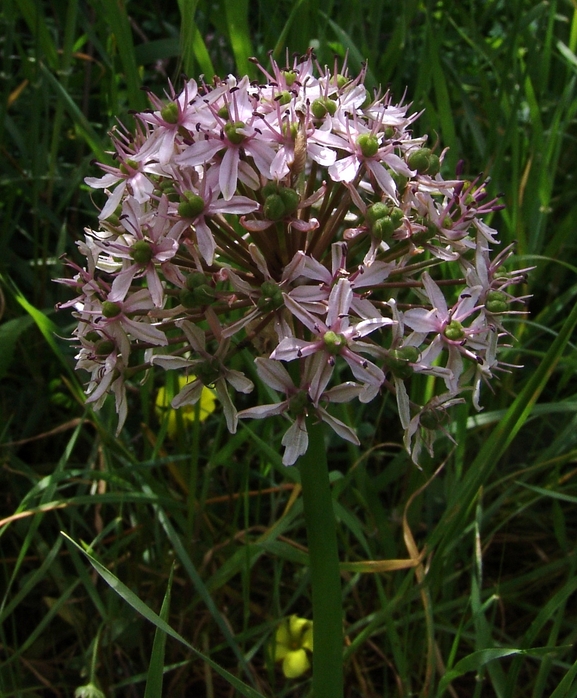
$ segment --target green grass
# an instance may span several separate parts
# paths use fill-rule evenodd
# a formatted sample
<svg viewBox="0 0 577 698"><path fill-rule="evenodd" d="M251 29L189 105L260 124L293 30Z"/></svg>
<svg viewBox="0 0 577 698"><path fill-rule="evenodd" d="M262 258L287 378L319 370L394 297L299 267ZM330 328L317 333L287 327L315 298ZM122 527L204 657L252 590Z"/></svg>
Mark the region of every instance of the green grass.
<svg viewBox="0 0 577 698"><path fill-rule="evenodd" d="M491 195L502 194L506 208L492 217L504 244L517 240L516 266L536 266L527 279L529 317L519 316L508 325L516 338L503 360L520 365L483 392L484 411L477 418L467 404L454 410L451 431L459 445L439 438L435 455L419 470L409 463L390 401L341 413L340 418L358 425L363 447L328 445L341 561L407 559L407 530L425 556L420 567L373 574L342 570L347 696L432 696L538 698L577 696L576 563L577 398L575 336L576 261L577 11L569 2L517 0L455 3L363 0L302 0L298 2L181 1L166 11L156 3L4 1L1 12L0 225L0 520L0 694L4 697L69 696L92 679L110 696L191 695L230 696L228 672L237 683L237 695L307 696L311 677L288 682L265 652L280 619L293 613L310 617L308 557L297 471L280 465L280 434L273 422L243 423L235 437L227 434L221 413L171 442L154 414L155 377L133 388L128 425L117 440L112 404L96 415L82 405L82 376L74 376L70 313L54 313L54 304L69 297L51 280L64 274L60 255L73 255L84 226L96 224L96 211L83 177L97 173L91 161L108 159L108 131L118 118L129 124L129 112L147 106L143 86L161 95L169 80L244 71L256 78L253 54L265 65L269 49L278 57L313 46L321 64L346 56L354 72L368 58L368 80L426 110L415 126L450 148L445 175L463 158L466 175L489 174ZM95 563L61 536L60 531L87 548ZM428 391L424 380L412 386L416 396Z"/></svg>

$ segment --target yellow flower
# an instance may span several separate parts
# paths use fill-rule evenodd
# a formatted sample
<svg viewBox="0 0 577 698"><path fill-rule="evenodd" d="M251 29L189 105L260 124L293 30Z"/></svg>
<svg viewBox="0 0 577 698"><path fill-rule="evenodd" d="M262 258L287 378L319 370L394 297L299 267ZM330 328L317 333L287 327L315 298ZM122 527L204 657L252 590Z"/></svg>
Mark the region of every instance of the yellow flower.
<svg viewBox="0 0 577 698"><path fill-rule="evenodd" d="M310 668L310 662L306 650L313 652L313 625L312 621L299 617L295 614L283 620L275 633L274 661L282 661L282 668L284 675L288 678L298 678Z"/></svg>
<svg viewBox="0 0 577 698"><path fill-rule="evenodd" d="M177 410L170 407L170 400L166 389L163 385L158 391L155 406L155 411L159 420L163 420L168 411L168 420L167 433L170 438L174 439L178 430ZM200 400L199 417L199 421L203 422L215 409L216 398L213 391L206 387L203 387ZM196 418L197 410L197 405L193 404L188 404L179 408L183 425L194 422ZM196 376L191 375L187 377L183 376L179 376L179 391L190 382L196 380Z"/></svg>

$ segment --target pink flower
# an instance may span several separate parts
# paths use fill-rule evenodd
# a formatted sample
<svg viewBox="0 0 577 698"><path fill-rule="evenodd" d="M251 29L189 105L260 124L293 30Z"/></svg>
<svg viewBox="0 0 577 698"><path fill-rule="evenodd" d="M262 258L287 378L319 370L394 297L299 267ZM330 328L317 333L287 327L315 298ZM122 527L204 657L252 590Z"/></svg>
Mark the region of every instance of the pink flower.
<svg viewBox="0 0 577 698"><path fill-rule="evenodd" d="M305 453L308 447L308 436L305 419L311 409L320 420L328 424L340 437L358 445L359 441L353 430L342 422L329 414L325 409L314 403L310 392L310 388L318 371L323 369L317 365L320 359L318 355L307 358L300 388L295 386L287 370L278 362L271 359L257 358L255 362L259 378L266 384L275 390L285 394L286 399L282 402L245 409L238 413L238 418L253 418L260 419L278 415L286 417L291 423L281 442L285 449L283 457L283 465L293 465L299 457ZM364 388L356 383L349 382L322 393L318 398L330 402L348 402L361 394Z"/></svg>
<svg viewBox="0 0 577 698"><path fill-rule="evenodd" d="M310 393L314 403L318 404L320 397L332 375L336 356L342 356L351 369L355 378L365 384L365 391L360 397L361 401L369 401L375 396L384 380L384 374L376 365L361 356L360 353L373 353L370 346L357 340L382 327L392 324L392 320L384 317L366 319L352 325L349 321L349 312L353 296L351 285L346 279L340 279L334 287L329 297L326 323L314 316L303 308L288 295L284 294L285 306L316 338L309 341L292 337L284 338L271 355L273 359L289 361L320 353L324 358L312 380Z"/></svg>

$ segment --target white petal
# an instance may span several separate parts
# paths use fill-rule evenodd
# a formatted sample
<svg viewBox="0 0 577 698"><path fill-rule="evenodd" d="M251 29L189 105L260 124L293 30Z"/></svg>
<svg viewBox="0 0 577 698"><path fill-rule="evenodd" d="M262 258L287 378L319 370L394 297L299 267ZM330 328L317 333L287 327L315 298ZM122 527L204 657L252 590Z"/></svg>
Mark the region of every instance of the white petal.
<svg viewBox="0 0 577 698"><path fill-rule="evenodd" d="M287 393L295 389L295 387L289 373L279 361L267 358L257 357L255 361L257 372L263 382L275 390Z"/></svg>
<svg viewBox="0 0 577 698"><path fill-rule="evenodd" d="M317 412L320 416L323 422L327 423L340 437L356 445L360 445L360 442L354 430L349 427L341 421L331 415L322 408L318 408Z"/></svg>
<svg viewBox="0 0 577 698"><path fill-rule="evenodd" d="M226 370L224 374L227 382L238 392L247 393L251 392L254 387L254 385L251 380L247 378L244 374L236 370Z"/></svg>
<svg viewBox="0 0 577 698"><path fill-rule="evenodd" d="M304 418L298 418L291 426L284 435L281 442L285 449L282 461L284 465L293 465L300 456L307 452L308 444L308 435Z"/></svg>

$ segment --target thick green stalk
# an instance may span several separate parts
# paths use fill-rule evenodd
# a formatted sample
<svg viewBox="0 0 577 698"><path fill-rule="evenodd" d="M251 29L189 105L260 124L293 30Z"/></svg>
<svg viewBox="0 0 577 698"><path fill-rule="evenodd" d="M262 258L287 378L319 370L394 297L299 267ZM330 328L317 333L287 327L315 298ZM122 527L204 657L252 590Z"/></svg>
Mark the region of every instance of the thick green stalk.
<svg viewBox="0 0 577 698"><path fill-rule="evenodd" d="M313 698L341 698L343 694L343 634L341 589L336 529L322 424L314 423L314 418L308 418L309 447L307 452L299 461L309 553L312 591L314 648L313 653Z"/></svg>

